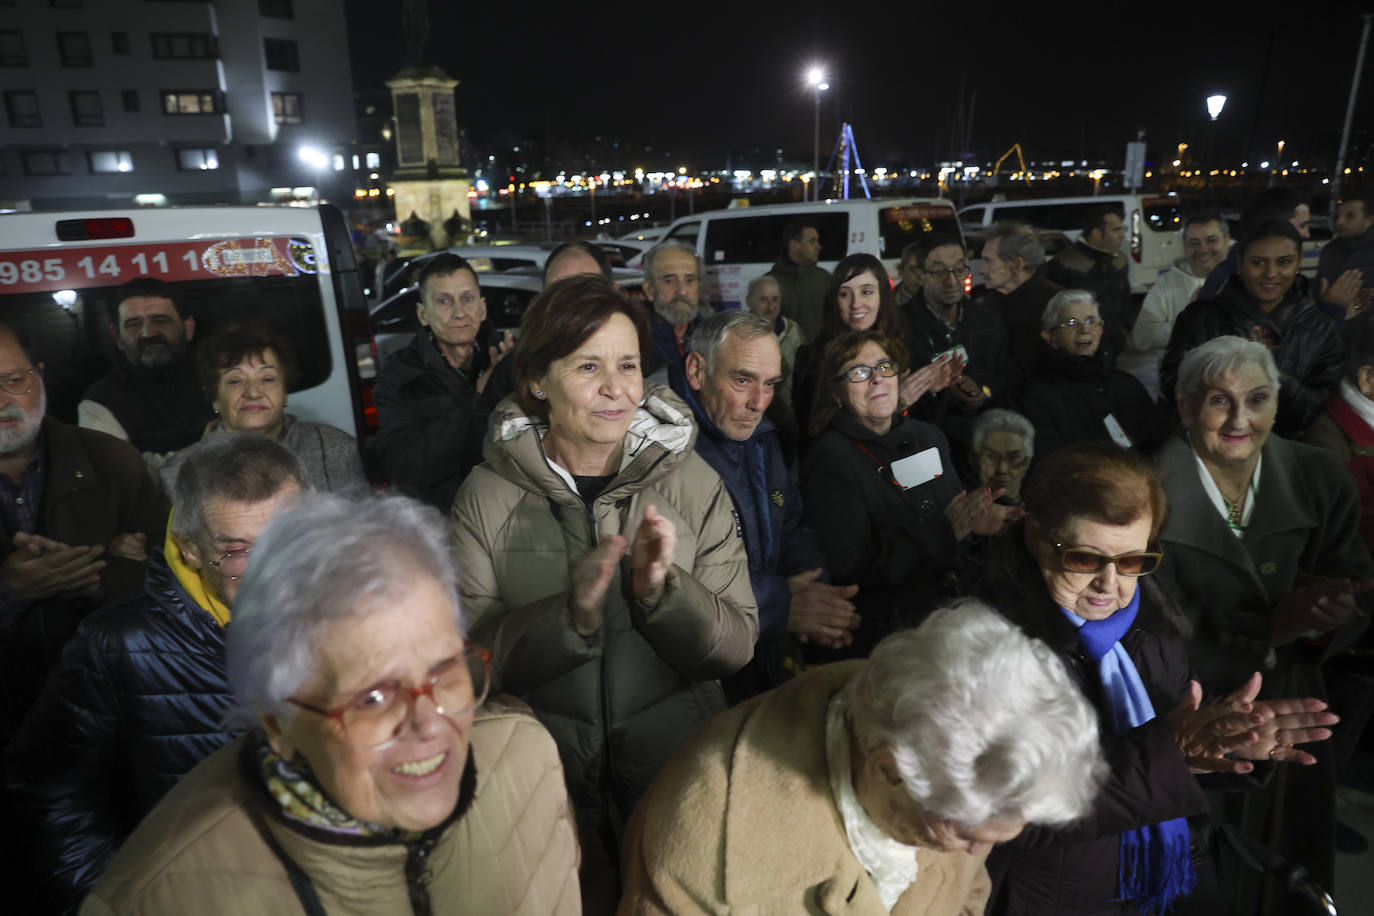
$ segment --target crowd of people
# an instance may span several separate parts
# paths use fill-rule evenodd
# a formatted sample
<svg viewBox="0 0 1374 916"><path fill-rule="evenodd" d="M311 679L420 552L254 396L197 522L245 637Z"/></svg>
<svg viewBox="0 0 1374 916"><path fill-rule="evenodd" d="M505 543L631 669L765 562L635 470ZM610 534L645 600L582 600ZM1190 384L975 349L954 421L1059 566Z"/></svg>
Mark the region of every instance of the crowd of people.
<svg viewBox="0 0 1374 916"><path fill-rule="evenodd" d="M1370 681L1365 592L1374 588L1374 327L1374 199L1346 199L1313 283L1299 274L1308 207L1278 190L1252 201L1235 232L1216 212L1187 218L1183 257L1138 305L1129 295L1120 212L1090 209L1077 242L1051 259L1029 226L996 226L975 253L958 237L929 234L901 253L897 278L874 256L853 253L824 271L817 227L802 217L785 227L775 268L749 284L744 308L716 311L704 302L696 251L669 239L644 255L644 305L615 285L599 248L571 241L554 252L516 338L491 330L478 272L453 253L427 258L418 273L420 332L384 365L375 390L377 460L388 491L374 494L351 436L286 412L297 369L289 340L266 324L230 323L199 342L170 285L141 279L117 291L110 325L122 361L83 396L75 427L47 415L42 362L20 328L0 325L0 733L6 874L20 908L39 913L725 913L1298 913L1292 889L1249 872L1234 837L1251 837L1332 888L1339 831L1334 805L1371 705L1335 688ZM982 295L968 295L973 254L982 258Z"/></svg>

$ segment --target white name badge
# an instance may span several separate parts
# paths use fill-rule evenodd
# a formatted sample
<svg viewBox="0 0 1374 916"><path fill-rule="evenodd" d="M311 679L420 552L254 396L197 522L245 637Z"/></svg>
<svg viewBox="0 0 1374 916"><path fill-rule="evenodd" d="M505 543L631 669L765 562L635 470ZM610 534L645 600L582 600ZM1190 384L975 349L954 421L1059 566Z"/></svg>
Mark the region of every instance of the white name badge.
<svg viewBox="0 0 1374 916"><path fill-rule="evenodd" d="M931 447L893 462L890 467L896 482L904 489L910 489L919 486L942 476L944 470L938 448Z"/></svg>
<svg viewBox="0 0 1374 916"><path fill-rule="evenodd" d="M1133 447L1133 442L1127 434L1124 429L1113 415L1109 413L1104 419L1104 425L1113 441L1120 446L1128 449Z"/></svg>

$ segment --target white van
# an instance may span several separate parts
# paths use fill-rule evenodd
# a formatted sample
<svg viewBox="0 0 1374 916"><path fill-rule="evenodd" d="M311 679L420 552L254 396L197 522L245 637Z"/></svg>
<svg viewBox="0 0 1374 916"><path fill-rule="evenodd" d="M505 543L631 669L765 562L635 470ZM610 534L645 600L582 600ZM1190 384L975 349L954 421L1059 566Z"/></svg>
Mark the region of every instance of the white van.
<svg viewBox="0 0 1374 916"><path fill-rule="evenodd" d="M348 229L337 208L215 206L68 212L26 212L0 215L0 320L24 330L43 361L51 415L74 424L77 404L84 390L120 358L109 330L116 288L137 277L151 276L173 283L182 313L196 318L196 338L203 338L233 319L261 319L293 346L299 372L289 396L289 411L303 420L329 424L351 433L364 445L376 422L370 395L375 369L366 305Z"/></svg>
<svg viewBox="0 0 1374 916"><path fill-rule="evenodd" d="M959 220L952 204L948 200L923 198L887 198L883 199L839 200L743 207L701 213L675 221L663 236L693 244L703 263L702 290L716 308L742 308L749 283L769 270L784 250L783 231L788 222L799 216L811 217L817 225L821 244L821 267L831 271L839 260L850 254L869 253L881 259L895 284L902 249L930 232L962 237Z"/></svg>
<svg viewBox="0 0 1374 916"><path fill-rule="evenodd" d="M1122 216L1126 231L1126 253L1132 292L1143 295L1151 288L1160 275L1172 267L1173 262L1184 255L1182 236L1183 217L1180 200L1176 195L1154 196L1123 194L1105 194L1098 196L1071 197L991 202L968 206L959 211L960 221L967 227L989 226L1002 221L1022 222L1036 228L1060 231L1071 240L1076 240L1081 233L1081 221L1087 210L1100 205L1112 206Z"/></svg>

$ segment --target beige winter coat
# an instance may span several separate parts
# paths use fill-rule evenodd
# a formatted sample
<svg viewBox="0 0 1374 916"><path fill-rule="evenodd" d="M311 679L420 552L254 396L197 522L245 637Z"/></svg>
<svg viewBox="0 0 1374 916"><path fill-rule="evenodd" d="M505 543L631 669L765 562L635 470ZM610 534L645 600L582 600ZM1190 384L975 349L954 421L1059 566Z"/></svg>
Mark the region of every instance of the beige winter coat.
<svg viewBox="0 0 1374 916"><path fill-rule="evenodd" d="M308 876L329 916L413 916L405 873L406 847L400 843L374 844L320 841L269 817L262 790L246 781L240 759L244 742L241 738L203 761L170 792L126 842L81 908L81 916L216 914L220 916L299 916L303 911L282 864L258 833L262 824ZM470 808L444 832L428 859L434 876L428 890L434 913L501 914L579 914L578 850L559 760L549 734L521 705L507 698L489 701L476 715L470 739L477 780Z"/></svg>
<svg viewBox="0 0 1374 916"><path fill-rule="evenodd" d="M878 891L851 850L830 787L825 744L825 720L829 701L865 663L858 661L823 666L719 716L699 730L664 769L643 798L627 830L621 916L659 916L663 914L748 914L752 916L807 914L852 914L856 916L888 916ZM922 849L917 852L918 875L891 910L893 916L981 916L990 890L984 856Z"/></svg>
<svg viewBox="0 0 1374 916"><path fill-rule="evenodd" d="M462 598L473 640L493 649L496 686L528 702L556 738L582 826L613 837L656 772L699 722L725 707L718 679L736 671L751 658L758 627L743 541L738 533L733 504L718 476L692 449L696 431L686 405L665 386L647 384L645 400L627 434L622 468L590 508L546 459L542 445L543 426L525 415L511 396L493 412L484 451L487 461L472 472L456 496L452 516ZM642 607L630 593L630 550L608 588L601 631L583 637L572 626L569 604L570 565L610 534L623 535L632 543L649 504L673 523L676 533L675 561L665 593L654 608Z"/></svg>

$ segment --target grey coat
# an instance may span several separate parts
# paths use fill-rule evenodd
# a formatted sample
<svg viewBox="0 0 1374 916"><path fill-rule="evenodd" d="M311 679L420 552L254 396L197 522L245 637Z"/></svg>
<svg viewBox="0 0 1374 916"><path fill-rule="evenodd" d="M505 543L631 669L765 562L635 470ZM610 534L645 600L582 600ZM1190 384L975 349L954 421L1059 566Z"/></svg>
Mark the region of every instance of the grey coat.
<svg viewBox="0 0 1374 916"><path fill-rule="evenodd" d="M346 432L332 426L298 420L288 413L283 416L284 433L282 442L300 461L307 484L315 490L349 495L365 492L369 485L362 463L356 440ZM160 469L160 478L164 489L169 495L173 493L177 473L186 456L185 449L172 454ZM217 421L208 428L202 439L226 433Z"/></svg>

